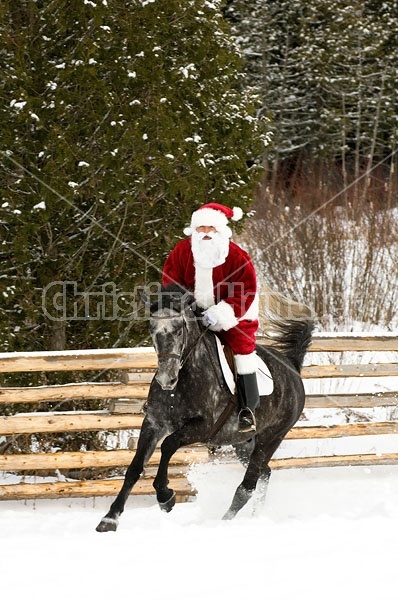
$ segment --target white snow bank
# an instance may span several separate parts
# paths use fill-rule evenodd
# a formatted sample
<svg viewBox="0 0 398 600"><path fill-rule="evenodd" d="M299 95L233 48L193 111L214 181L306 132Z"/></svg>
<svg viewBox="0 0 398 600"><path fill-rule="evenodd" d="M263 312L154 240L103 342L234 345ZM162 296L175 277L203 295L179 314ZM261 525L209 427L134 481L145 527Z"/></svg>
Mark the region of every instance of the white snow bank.
<svg viewBox="0 0 398 600"><path fill-rule="evenodd" d="M191 600L241 600L245 598L271 598L275 600L328 600L337 598L386 599L395 597L397 548L396 537L398 482L398 467L344 468L280 471L273 473L266 503L253 517L253 500L232 522L219 520L230 503L235 488L242 478L243 470L239 465L204 464L193 469L192 478L200 493L194 502L176 506L170 515L162 513L152 498L130 498L117 533L99 534L93 530L108 508L112 499L9 502L0 503L2 594L20 600L27 598L44 600L73 595L107 600L120 594L147 600L174 600L179 597Z"/></svg>

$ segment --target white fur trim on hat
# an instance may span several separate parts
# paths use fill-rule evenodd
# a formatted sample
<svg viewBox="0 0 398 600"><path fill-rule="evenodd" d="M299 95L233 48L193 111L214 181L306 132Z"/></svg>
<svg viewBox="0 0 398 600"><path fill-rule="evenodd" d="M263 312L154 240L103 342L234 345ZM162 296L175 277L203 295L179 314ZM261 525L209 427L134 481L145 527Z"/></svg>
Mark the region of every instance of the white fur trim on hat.
<svg viewBox="0 0 398 600"><path fill-rule="evenodd" d="M191 228L196 228L202 226L214 226L217 230L217 227L225 227L228 223L228 219L222 212L218 211L208 208L204 208L196 211L192 214L191 223Z"/></svg>
<svg viewBox="0 0 398 600"><path fill-rule="evenodd" d="M228 239L232 237L232 230L226 225L227 226L220 227L216 227L216 231L224 237ZM196 227L200 227L201 226L196 226L194 227L188 227L184 228L183 233L187 236L191 236L192 234L196 229Z"/></svg>
<svg viewBox="0 0 398 600"><path fill-rule="evenodd" d="M255 373L257 369L257 356L255 351L251 353L246 355L236 354L235 359L237 369L237 373L242 375L247 374Z"/></svg>
<svg viewBox="0 0 398 600"><path fill-rule="evenodd" d="M188 236L191 235L194 230L202 226L212 226L219 232L228 238L232 236L232 232L228 225L230 217L232 221L237 221L241 219L243 215L243 210L239 207L230 208L214 203L210 203L209 205L205 205L192 213L190 226L184 229L184 234Z"/></svg>

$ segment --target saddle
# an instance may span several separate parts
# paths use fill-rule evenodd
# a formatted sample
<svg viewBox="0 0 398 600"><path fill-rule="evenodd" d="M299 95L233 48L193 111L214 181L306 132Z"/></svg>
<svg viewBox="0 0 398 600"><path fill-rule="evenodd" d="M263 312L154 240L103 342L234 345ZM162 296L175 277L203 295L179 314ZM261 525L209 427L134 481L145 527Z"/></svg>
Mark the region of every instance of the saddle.
<svg viewBox="0 0 398 600"><path fill-rule="evenodd" d="M232 395L235 394L237 387L237 377L235 361L232 349L228 345L223 346L219 338L216 336L217 347L220 365L222 370L224 379ZM257 382L260 396L269 395L273 392L273 381L272 376L265 362L257 355L257 368L256 372L257 378Z"/></svg>
<svg viewBox="0 0 398 600"><path fill-rule="evenodd" d="M209 442L223 426L234 410L239 411L243 407L243 403L237 392L239 388L237 385L237 374L236 365L233 352L230 346L226 345L223 346L219 338L215 335L217 346L218 356L224 379L232 395L229 401L217 420L214 424L209 436ZM273 389L273 382L271 374L267 366L261 358L257 356L257 370L256 372L259 391L260 396L272 394Z"/></svg>

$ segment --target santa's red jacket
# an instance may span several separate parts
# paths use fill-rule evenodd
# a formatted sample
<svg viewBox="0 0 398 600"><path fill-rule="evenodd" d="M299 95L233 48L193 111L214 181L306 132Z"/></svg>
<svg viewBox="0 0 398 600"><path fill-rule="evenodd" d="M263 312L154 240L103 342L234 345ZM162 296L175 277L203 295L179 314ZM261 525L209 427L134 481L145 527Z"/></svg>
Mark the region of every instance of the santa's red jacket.
<svg viewBox="0 0 398 600"><path fill-rule="evenodd" d="M229 246L229 252L225 261L222 265L208 269L195 267L191 246L191 238L186 238L178 243L171 252L164 265L162 277L163 286L175 282L187 290L192 291L199 306L203 308L208 308L215 305L216 314L220 325L219 329L226 331L238 325L238 321L245 320L255 321L258 316L257 292L256 276L252 261L249 255L235 243L230 241Z"/></svg>

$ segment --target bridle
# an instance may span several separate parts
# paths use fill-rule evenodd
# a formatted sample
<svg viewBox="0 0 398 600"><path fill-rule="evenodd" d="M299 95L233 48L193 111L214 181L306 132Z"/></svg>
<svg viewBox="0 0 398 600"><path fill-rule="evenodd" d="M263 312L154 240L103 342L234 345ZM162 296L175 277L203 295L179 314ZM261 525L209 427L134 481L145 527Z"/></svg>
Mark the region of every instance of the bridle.
<svg viewBox="0 0 398 600"><path fill-rule="evenodd" d="M195 349L203 339L206 350L211 358L211 354L205 336L208 331L210 326L204 327L184 358L183 355L188 335L188 327L185 313L183 312L178 315L158 316L151 315L151 318L156 319L163 319L182 318L183 324L183 348L181 354L173 353L157 353L158 358L173 359L179 361L179 371L184 366ZM236 407L237 399L236 394L233 394L211 429L208 437L209 443L218 432ZM221 390L223 383L213 360L211 360L211 364L217 378ZM174 388L169 390L170 397L174 396Z"/></svg>
<svg viewBox="0 0 398 600"><path fill-rule="evenodd" d="M184 358L183 354L185 349L187 345L188 333L188 329L185 312L178 315L158 316L151 315L151 318L157 320L181 318L183 322L182 324L183 330L183 349L181 354L173 353L169 353L157 352L158 359L174 359L179 361L180 363L179 369L181 369L187 361L196 347L201 341L203 337L207 332L210 326L208 326L202 330L200 334L186 354Z"/></svg>

